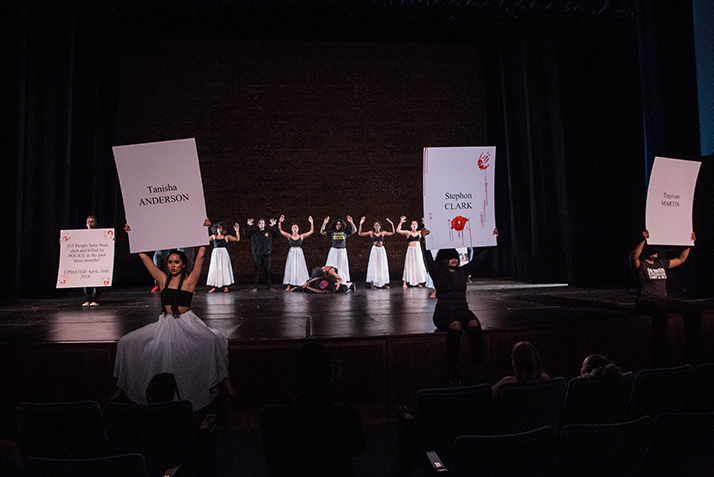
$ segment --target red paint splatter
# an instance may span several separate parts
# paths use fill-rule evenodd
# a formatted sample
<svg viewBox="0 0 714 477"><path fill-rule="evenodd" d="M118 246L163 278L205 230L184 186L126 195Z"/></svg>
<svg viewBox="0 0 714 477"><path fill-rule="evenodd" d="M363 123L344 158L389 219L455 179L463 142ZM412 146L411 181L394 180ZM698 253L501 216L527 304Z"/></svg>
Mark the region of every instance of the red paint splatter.
<svg viewBox="0 0 714 477"><path fill-rule="evenodd" d="M466 223L470 220L462 216L458 216L451 220L451 229L458 231L463 231L466 224Z"/></svg>

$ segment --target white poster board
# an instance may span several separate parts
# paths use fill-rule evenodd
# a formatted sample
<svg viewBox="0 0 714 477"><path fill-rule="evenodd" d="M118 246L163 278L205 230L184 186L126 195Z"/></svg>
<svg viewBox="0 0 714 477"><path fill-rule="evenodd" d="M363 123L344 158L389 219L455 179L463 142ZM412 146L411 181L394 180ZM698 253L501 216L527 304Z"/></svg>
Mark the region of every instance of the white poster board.
<svg viewBox="0 0 714 477"><path fill-rule="evenodd" d="M423 183L425 226L431 232L426 239L426 246L429 250L463 247L474 247L493 246L497 244L493 231L495 226L494 189L496 147L424 147L423 158L424 163Z"/></svg>
<svg viewBox="0 0 714 477"><path fill-rule="evenodd" d="M108 287L112 285L115 247L115 240L114 229L84 229L60 230L60 254L58 276L56 288Z"/></svg>
<svg viewBox="0 0 714 477"><path fill-rule="evenodd" d="M655 245L693 246L690 236L693 231L692 212L695 189L701 162L659 157L655 157L654 165L651 172L648 190L646 214L646 227L649 233L648 243Z"/></svg>
<svg viewBox="0 0 714 477"><path fill-rule="evenodd" d="M206 212L203 189L195 139L186 139L112 147L122 192L127 222L131 228L129 239L131 253L191 247L208 244L208 233L203 224L206 217Z"/></svg>

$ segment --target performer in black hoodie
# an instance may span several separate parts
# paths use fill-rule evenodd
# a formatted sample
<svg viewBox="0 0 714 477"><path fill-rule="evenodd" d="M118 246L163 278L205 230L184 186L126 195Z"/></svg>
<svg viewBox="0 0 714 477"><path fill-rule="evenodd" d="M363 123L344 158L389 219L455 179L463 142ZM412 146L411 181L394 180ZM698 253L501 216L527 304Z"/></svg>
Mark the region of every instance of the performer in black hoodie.
<svg viewBox="0 0 714 477"><path fill-rule="evenodd" d="M476 316L469 308L465 294L467 287L467 279L469 275L475 274L478 262L473 260L461 267L458 252L454 249L439 250L435 261L430 253L424 252L429 272L433 279L437 301L434 312L433 321L438 330L447 332L446 342L447 374L450 385L456 386L461 384L458 360L462 329L465 330L468 338L474 370L475 383L486 382L483 332L480 322ZM430 232L424 228L421 233L425 238ZM493 233L497 236L498 232L495 228Z"/></svg>
<svg viewBox="0 0 714 477"><path fill-rule="evenodd" d="M254 287L250 292L257 292L261 269L265 270L266 278L266 283L269 290L272 290L270 270L272 242L274 237L281 233L277 229L277 221L271 218L269 224L272 229L267 229L265 220L262 218L258 220L258 230L250 230L255 220L250 218L247 223L242 232L244 236L250 238L256 273L255 272Z"/></svg>

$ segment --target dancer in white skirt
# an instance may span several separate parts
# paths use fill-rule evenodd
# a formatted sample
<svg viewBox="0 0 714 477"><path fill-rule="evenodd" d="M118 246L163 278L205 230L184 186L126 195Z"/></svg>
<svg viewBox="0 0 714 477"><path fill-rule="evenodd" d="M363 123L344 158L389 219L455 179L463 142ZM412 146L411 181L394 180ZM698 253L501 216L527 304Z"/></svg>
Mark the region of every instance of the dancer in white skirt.
<svg viewBox="0 0 714 477"><path fill-rule="evenodd" d="M236 222L233 227L237 235L223 234L227 228L226 223L220 222L212 226L212 235L209 236L209 240L213 243L213 249L210 260L207 281L207 285L212 287L207 293L211 293L215 292L217 288L224 287L224 292L229 292L228 287L234 283L234 277L229 254L226 247L229 242L238 242L240 239L240 233L239 226Z"/></svg>
<svg viewBox="0 0 714 477"><path fill-rule="evenodd" d="M399 224L396 231L400 234L406 236L408 241L408 246L405 260L403 276L403 288L407 288L408 285L422 287L427 280L427 272L423 256L420 245L421 237L421 231L418 230L418 224L416 220L411 222L410 230L403 230L402 226L406 221L406 217L401 215Z"/></svg>
<svg viewBox="0 0 714 477"><path fill-rule="evenodd" d="M342 219L338 219L332 224L331 231L328 233L325 229L330 218L329 216L325 218L321 227L320 234L331 237L332 245L327 258L326 265L331 266L337 269L340 276L348 287L351 280L350 281L349 263L346 248L346 238L358 231L351 216L347 215L347 220L351 225L351 230L346 230L346 224Z"/></svg>
<svg viewBox="0 0 714 477"><path fill-rule="evenodd" d="M303 240L314 233L314 225L312 216L307 217L310 224L310 229L307 233L300 234L298 225L294 223L291 227L291 233L282 230L282 224L285 219L285 215L280 215L278 223L278 229L282 235L288 239L290 247L286 261L283 283L286 287L285 291L290 291L293 286L301 287L310 277L307 267L302 245Z"/></svg>
<svg viewBox="0 0 714 477"><path fill-rule="evenodd" d="M362 232L362 226L366 218L363 216L360 221L358 234L361 236L371 236L373 244L370 253L367 270L366 282L370 283L372 289L383 287L389 289L390 277L386 251L383 245L384 236L392 236L395 232L394 224L389 218L385 219L392 225L392 232L388 232L381 229L381 223L377 221L373 225L373 231Z"/></svg>
<svg viewBox="0 0 714 477"><path fill-rule="evenodd" d="M146 391L148 384L155 375L162 373L173 373L176 379L180 396L192 403L195 412L211 404L218 393L220 385L232 396L236 393L228 378L228 345L226 337L219 331L208 327L190 309L193 294L201 272L205 254L205 247L200 247L196 257L194 269L190 275L185 274L187 260L184 252L174 251L168 255L168 276L156 267L150 257L144 253L139 254L144 265L159 285L161 292L162 311L157 321L129 333L118 341L114 372L118 387L130 400L142 404L147 402ZM124 230L131 231L127 224Z"/></svg>

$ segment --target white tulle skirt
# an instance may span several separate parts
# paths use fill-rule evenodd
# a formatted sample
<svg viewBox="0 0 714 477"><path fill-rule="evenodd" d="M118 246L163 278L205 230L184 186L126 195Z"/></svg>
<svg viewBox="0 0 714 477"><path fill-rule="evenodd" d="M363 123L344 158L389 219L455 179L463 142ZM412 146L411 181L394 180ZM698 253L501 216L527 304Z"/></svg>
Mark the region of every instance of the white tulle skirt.
<svg viewBox="0 0 714 477"><path fill-rule="evenodd" d="M346 248L337 248L331 247L327 258L326 265L331 266L337 269L338 275L342 278L344 282L350 282L349 262Z"/></svg>
<svg viewBox="0 0 714 477"><path fill-rule="evenodd" d="M207 285L213 287L226 287L234 283L234 279L232 267L229 254L225 247L213 248L211 255L207 279Z"/></svg>
<svg viewBox="0 0 714 477"><path fill-rule="evenodd" d="M176 318L168 313L160 315L158 321L126 334L118 341L114 373L117 380L117 385L131 400L140 404L146 404L146 389L153 376L160 373L174 373L177 382L180 397L191 402L194 410L198 410L210 404L218 394L218 385L228 377L228 340L222 333L209 327L190 310Z"/></svg>
<svg viewBox="0 0 714 477"><path fill-rule="evenodd" d="M367 270L366 282L371 283L377 287L381 287L390 283L390 281L387 257L385 247L378 247L373 245L370 253Z"/></svg>
<svg viewBox="0 0 714 477"><path fill-rule="evenodd" d="M423 257L422 251L420 246L414 247L410 245L407 249L402 280L410 285L414 286L427 281L427 272Z"/></svg>
<svg viewBox="0 0 714 477"><path fill-rule="evenodd" d="M283 284L288 285L302 286L309 278L309 275L303 250L301 247L290 247L286 261Z"/></svg>

